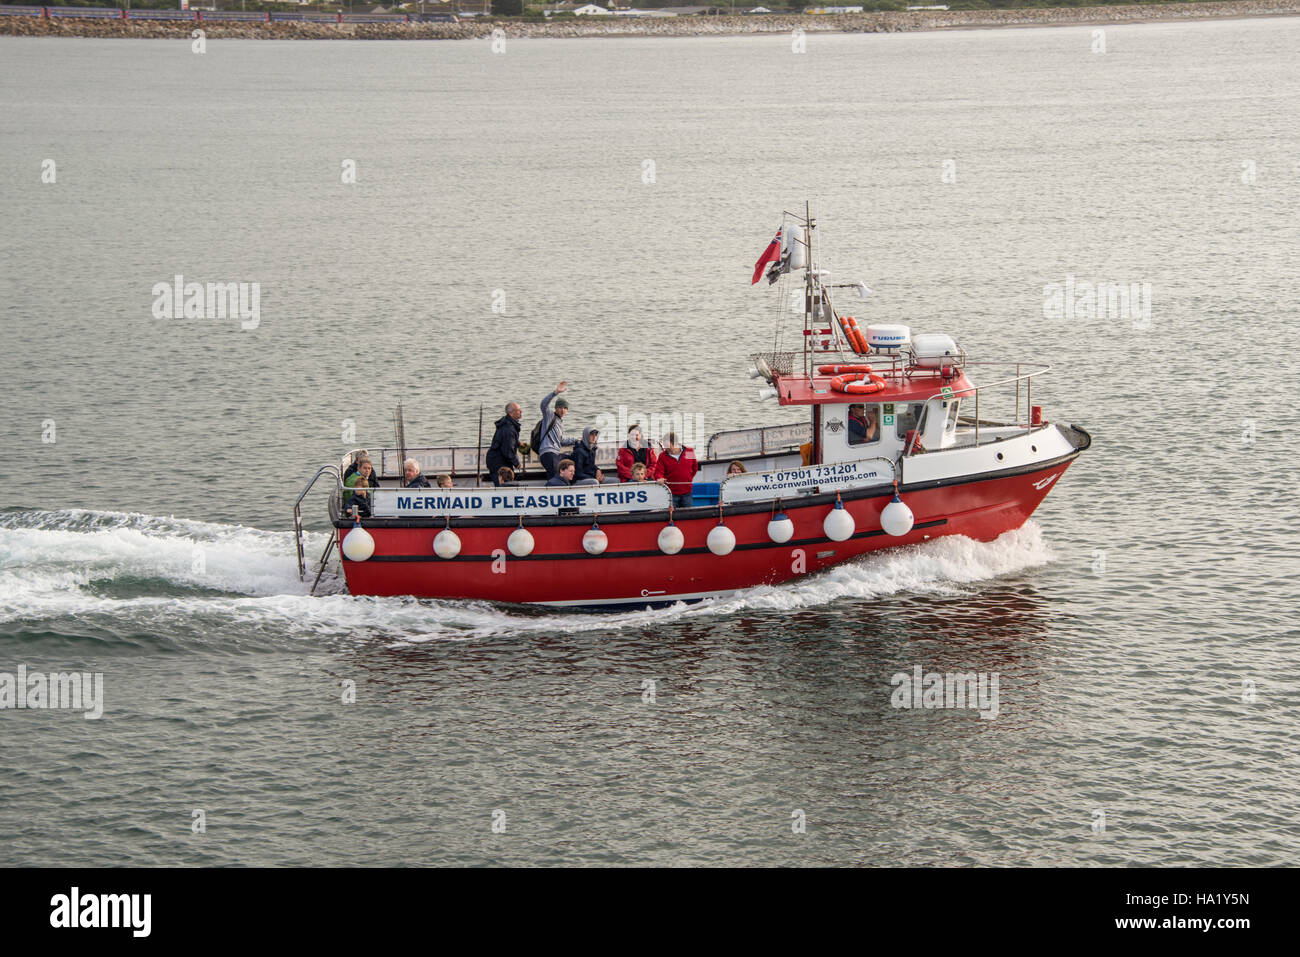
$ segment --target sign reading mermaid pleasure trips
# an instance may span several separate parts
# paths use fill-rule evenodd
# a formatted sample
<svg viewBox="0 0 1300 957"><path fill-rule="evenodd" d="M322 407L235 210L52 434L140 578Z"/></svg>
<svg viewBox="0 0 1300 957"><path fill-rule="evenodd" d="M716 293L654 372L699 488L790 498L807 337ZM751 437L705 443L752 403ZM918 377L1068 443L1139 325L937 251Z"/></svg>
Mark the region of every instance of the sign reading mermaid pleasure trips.
<svg viewBox="0 0 1300 957"><path fill-rule="evenodd" d="M768 500L857 488L864 488L893 482L894 476L893 463L884 458L872 458L867 460L743 474L729 477L722 483L720 501L725 504Z"/></svg>
<svg viewBox="0 0 1300 957"><path fill-rule="evenodd" d="M372 492L374 500L372 511L373 517L420 517L514 515L554 515L562 511L581 514L666 510L669 506L669 493L666 487L653 483L623 483L585 486L424 489L377 489Z"/></svg>

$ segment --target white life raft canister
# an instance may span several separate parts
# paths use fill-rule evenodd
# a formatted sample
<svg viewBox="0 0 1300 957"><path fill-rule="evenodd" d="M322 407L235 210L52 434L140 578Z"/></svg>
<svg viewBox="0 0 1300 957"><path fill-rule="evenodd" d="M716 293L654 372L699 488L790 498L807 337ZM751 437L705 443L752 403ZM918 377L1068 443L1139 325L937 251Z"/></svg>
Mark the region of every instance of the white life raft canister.
<svg viewBox="0 0 1300 957"><path fill-rule="evenodd" d="M952 365L961 355L954 340L946 334L922 334L915 337L912 344L912 351L918 366L929 368L939 368Z"/></svg>

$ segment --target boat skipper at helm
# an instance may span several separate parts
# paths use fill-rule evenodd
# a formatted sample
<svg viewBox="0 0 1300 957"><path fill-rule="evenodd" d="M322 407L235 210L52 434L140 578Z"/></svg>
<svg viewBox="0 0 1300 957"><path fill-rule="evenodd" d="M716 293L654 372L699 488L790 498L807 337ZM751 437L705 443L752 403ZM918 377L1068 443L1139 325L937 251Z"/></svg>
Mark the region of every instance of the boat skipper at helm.
<svg viewBox="0 0 1300 957"><path fill-rule="evenodd" d="M849 406L848 423L849 445L855 445L874 441L879 437L877 408L873 405L869 410L863 403L855 403Z"/></svg>
<svg viewBox="0 0 1300 957"><path fill-rule="evenodd" d="M563 420L568 411L569 404L565 398L555 399L554 412L549 409L551 400L567 390L567 381L561 381L553 392L549 393L541 402L542 417L539 440L537 450L549 480L556 475L559 463L565 449L573 447L578 441L574 438L565 438Z"/></svg>

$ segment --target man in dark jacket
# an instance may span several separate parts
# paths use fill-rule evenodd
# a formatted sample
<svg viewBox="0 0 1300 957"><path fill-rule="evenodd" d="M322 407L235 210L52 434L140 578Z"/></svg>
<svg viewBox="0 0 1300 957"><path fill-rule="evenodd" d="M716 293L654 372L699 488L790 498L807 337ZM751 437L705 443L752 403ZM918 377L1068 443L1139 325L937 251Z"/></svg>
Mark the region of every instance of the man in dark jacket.
<svg viewBox="0 0 1300 957"><path fill-rule="evenodd" d="M499 484L498 474L503 465L517 471L520 467L518 450L522 409L518 403L510 402L505 409L505 415L495 422L496 430L486 456L486 465L495 485Z"/></svg>
<svg viewBox="0 0 1300 957"><path fill-rule="evenodd" d="M575 465L575 482L585 480L595 480L597 471L596 462L598 430L591 428L586 428L583 433L583 438L574 448L572 458Z"/></svg>
<svg viewBox="0 0 1300 957"><path fill-rule="evenodd" d="M572 485L574 481L574 474L575 466L573 460L565 458L558 463L557 474L546 482L547 487L555 486L560 487Z"/></svg>
<svg viewBox="0 0 1300 957"><path fill-rule="evenodd" d="M431 488L430 483L420 472L419 464L413 458L409 458L404 461L402 488Z"/></svg>

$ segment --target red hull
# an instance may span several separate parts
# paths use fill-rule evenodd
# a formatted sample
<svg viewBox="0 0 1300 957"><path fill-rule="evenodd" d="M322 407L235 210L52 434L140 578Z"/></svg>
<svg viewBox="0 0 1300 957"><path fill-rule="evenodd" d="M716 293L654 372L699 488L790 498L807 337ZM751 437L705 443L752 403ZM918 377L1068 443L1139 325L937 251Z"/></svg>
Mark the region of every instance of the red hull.
<svg viewBox="0 0 1300 957"><path fill-rule="evenodd" d="M777 545L767 537L768 511L726 515L726 524L736 536L737 548L723 557L712 554L704 542L718 520L716 510L676 522L686 538L683 550L675 555L661 554L656 539L665 522L662 514L634 522L601 522L610 542L604 555L588 556L580 544L590 522L577 519L560 524L526 523L536 542L533 553L521 559L505 551L513 525L476 525L471 519L452 522L463 546L457 558L445 561L433 554L432 541L439 528L435 524L364 523L376 542L375 554L365 562L342 561L351 594L600 606L615 604L640 606L719 595L763 584L770 585L814 573L872 551L955 534L986 542L1023 525L1074 458L1022 474L902 491L916 521L908 535L894 538L881 531L880 514L893 493L843 497L858 532L841 543L826 538L822 525L834 497L783 506L796 527L792 541ZM347 528L338 529L340 545Z"/></svg>

